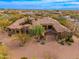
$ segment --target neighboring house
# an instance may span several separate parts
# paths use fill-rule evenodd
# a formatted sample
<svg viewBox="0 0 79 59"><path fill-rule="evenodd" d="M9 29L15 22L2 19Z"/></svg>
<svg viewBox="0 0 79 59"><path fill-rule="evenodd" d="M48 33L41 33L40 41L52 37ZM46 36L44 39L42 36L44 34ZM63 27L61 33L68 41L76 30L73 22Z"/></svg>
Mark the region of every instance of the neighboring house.
<svg viewBox="0 0 79 59"><path fill-rule="evenodd" d="M0 10L0 15L3 15L4 14L4 10Z"/></svg>
<svg viewBox="0 0 79 59"><path fill-rule="evenodd" d="M24 12L20 11L19 14L28 15L33 15L35 14L31 11Z"/></svg>
<svg viewBox="0 0 79 59"><path fill-rule="evenodd" d="M32 28L33 26L38 25L42 25L45 29L45 33L51 33L56 35L57 36L61 36L59 35L63 36L62 35L67 33L65 32L70 33L71 31L69 29L62 25L56 20L49 17L45 17L35 20L33 19L31 20L32 24L27 24L29 23L21 25L21 23L25 22L24 18L18 20L9 26L8 27L8 32L11 34L15 32L18 33L20 29L21 31L22 29L22 33L23 31L28 32L28 30Z"/></svg>

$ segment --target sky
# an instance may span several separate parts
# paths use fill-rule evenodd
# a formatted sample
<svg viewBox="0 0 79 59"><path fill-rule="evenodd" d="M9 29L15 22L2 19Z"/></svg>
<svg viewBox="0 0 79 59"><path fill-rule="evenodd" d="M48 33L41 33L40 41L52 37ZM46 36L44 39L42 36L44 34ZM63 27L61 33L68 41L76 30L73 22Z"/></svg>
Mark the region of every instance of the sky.
<svg viewBox="0 0 79 59"><path fill-rule="evenodd" d="M48 10L79 10L79 0L0 0L0 8L9 9L35 9Z"/></svg>

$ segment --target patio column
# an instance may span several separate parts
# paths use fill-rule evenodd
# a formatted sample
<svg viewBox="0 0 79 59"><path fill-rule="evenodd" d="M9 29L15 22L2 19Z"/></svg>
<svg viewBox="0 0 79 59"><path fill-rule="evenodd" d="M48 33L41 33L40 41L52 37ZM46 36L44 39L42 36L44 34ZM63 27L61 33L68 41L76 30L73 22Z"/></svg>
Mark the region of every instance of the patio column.
<svg viewBox="0 0 79 59"><path fill-rule="evenodd" d="M23 29L24 33L25 35L26 33L26 28Z"/></svg>
<svg viewBox="0 0 79 59"><path fill-rule="evenodd" d="M48 25L46 25L46 29L48 29Z"/></svg>
<svg viewBox="0 0 79 59"><path fill-rule="evenodd" d="M17 33L15 29L14 31L15 35Z"/></svg>
<svg viewBox="0 0 79 59"><path fill-rule="evenodd" d="M18 29L20 34L22 33L20 29Z"/></svg>

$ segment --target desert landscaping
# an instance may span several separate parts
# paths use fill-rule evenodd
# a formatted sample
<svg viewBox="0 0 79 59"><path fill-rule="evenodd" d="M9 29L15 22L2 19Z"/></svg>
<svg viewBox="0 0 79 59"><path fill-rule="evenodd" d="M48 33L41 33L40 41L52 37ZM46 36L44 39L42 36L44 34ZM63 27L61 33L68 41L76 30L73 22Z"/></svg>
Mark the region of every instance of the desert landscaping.
<svg viewBox="0 0 79 59"><path fill-rule="evenodd" d="M4 10L0 10L0 59L79 59L79 11L61 10L18 10L14 9L16 10L2 9Z"/></svg>

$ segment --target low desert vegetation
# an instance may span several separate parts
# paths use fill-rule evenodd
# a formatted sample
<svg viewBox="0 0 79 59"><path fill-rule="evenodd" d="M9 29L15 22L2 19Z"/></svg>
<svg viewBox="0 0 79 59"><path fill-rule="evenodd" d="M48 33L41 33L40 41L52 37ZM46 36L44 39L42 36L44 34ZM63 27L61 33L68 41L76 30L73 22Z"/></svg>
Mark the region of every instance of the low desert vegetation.
<svg viewBox="0 0 79 59"><path fill-rule="evenodd" d="M12 22L7 19L6 20L6 22L4 18L4 20L1 20L0 23L0 28L3 29L4 29L12 23Z"/></svg>
<svg viewBox="0 0 79 59"><path fill-rule="evenodd" d="M73 33L74 34L78 37L79 37L79 25L77 25L69 20L68 20L62 16L55 17L56 21L57 20L63 25L70 29ZM78 14L76 17L76 13L75 15L70 15L72 18L77 19L78 19Z"/></svg>
<svg viewBox="0 0 79 59"><path fill-rule="evenodd" d="M12 35L11 38L14 40L16 40L20 42L20 44L18 45L22 46L27 42L31 40L33 36L34 37L38 39L35 40L42 40L43 38L44 37L41 38L42 35L43 37L44 29L41 25L36 25L38 26L34 26L33 29L32 28L29 32L29 34L23 33L17 33Z"/></svg>
<svg viewBox="0 0 79 59"><path fill-rule="evenodd" d="M70 15L72 18L77 19L79 20L79 14L74 14Z"/></svg>
<svg viewBox="0 0 79 59"><path fill-rule="evenodd" d="M45 53L43 57L45 58L43 59L57 59L59 58L55 55L51 55L51 54L47 52L48 53Z"/></svg>
<svg viewBox="0 0 79 59"><path fill-rule="evenodd" d="M8 59L8 48L4 45L0 44L0 59Z"/></svg>
<svg viewBox="0 0 79 59"><path fill-rule="evenodd" d="M72 36L77 35L75 36L79 37L79 25L77 25L73 22L68 19L65 18L65 16L70 16L72 20L72 18L73 18L77 20L79 20L79 14L78 14L73 11L48 11L42 10L44 11L38 10L39 11L35 10L32 10L32 12L36 14L32 15L34 14L24 14L26 11L26 9L24 13L23 11L25 10L20 11L23 13L21 15L17 9L17 12L13 11L10 12L12 13L8 13L8 11L3 13L4 14L0 14L0 32L2 30L6 32L8 32L4 30L8 27L8 26L12 24L18 20L24 18L25 20L25 22L20 24L20 26L23 26L27 24L29 25L33 25L32 22L32 20L30 20L31 17L34 18L34 21L37 21L39 17L39 19L40 19L44 17L48 17L52 18L56 20L62 25L63 25L68 28L71 32L71 33L64 32L64 34L60 33L63 34L58 37L56 38L58 38L57 42L63 45L67 44L70 45L73 43L74 43L74 41L72 37ZM32 28L28 30L28 33L25 33L24 30L22 34L21 32L22 32L21 30L20 33L11 33L13 34L9 37L13 40L19 41L17 42L19 46L20 47L24 47L24 45L33 40L33 41L38 42L42 43L40 44L45 44L46 40L46 38L44 34L46 33L44 32L48 29L44 30L46 29L41 25L35 25L37 26L32 26ZM0 44L0 59L8 59L8 50L7 46L3 45L5 44ZM49 54L48 54L44 56L44 59L56 59L58 58L54 58ZM16 28L12 28L14 29L10 28L14 31L17 32L20 30L16 30ZM24 57L26 56L19 58L21 59L28 59L28 57ZM38 59L36 57L32 57L32 59ZM23 27L22 29L27 29ZM19 25L17 28L18 29Z"/></svg>
<svg viewBox="0 0 79 59"><path fill-rule="evenodd" d="M66 44L70 45L74 42L72 36L74 35L72 33L68 33L63 36L59 36L59 38L58 42L63 45Z"/></svg>
<svg viewBox="0 0 79 59"><path fill-rule="evenodd" d="M75 25L74 28L74 33L78 38L79 36L79 25Z"/></svg>
<svg viewBox="0 0 79 59"><path fill-rule="evenodd" d="M41 44L44 44L45 37L44 36L45 29L44 28L42 25L37 25L32 28L34 29L31 29L30 34L35 37L36 41L39 42L41 41Z"/></svg>
<svg viewBox="0 0 79 59"><path fill-rule="evenodd" d="M30 35L26 34L24 34L18 33L13 35L10 37L14 40L16 40L20 42L19 45L20 46L24 46L25 43L31 40L31 39Z"/></svg>
<svg viewBox="0 0 79 59"><path fill-rule="evenodd" d="M39 59L35 56L33 56L32 59Z"/></svg>
<svg viewBox="0 0 79 59"><path fill-rule="evenodd" d="M29 59L26 57L21 57L21 59Z"/></svg>
<svg viewBox="0 0 79 59"><path fill-rule="evenodd" d="M30 34L35 36L39 36L38 37L42 35L43 35L44 31L45 31L43 27L41 26L43 25L37 25L32 28L34 29L31 29L31 33Z"/></svg>

